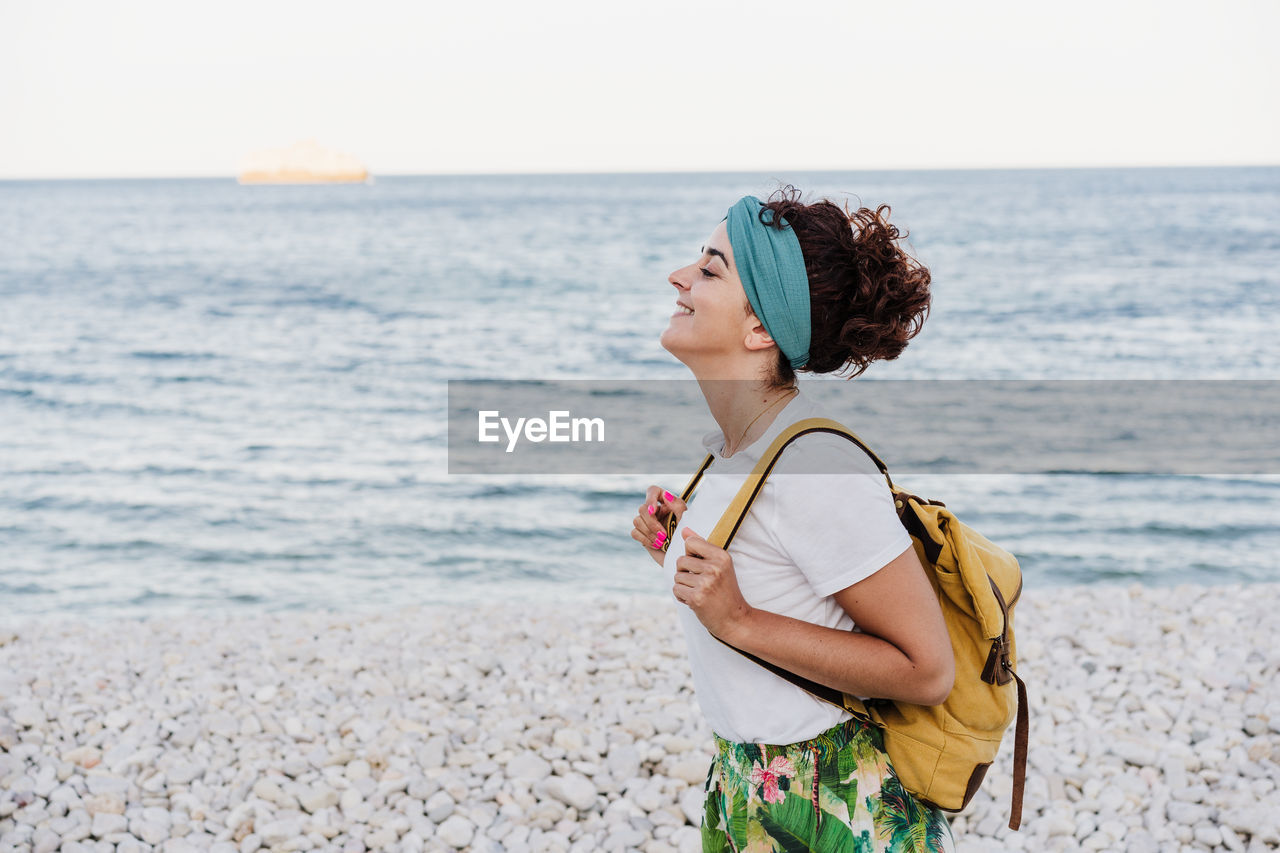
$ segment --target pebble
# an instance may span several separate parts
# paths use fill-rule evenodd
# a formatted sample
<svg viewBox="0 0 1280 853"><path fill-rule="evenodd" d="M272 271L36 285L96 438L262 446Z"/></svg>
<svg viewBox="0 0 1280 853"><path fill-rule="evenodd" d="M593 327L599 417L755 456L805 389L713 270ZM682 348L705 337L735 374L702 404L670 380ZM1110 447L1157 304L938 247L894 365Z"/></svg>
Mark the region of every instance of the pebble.
<svg viewBox="0 0 1280 853"><path fill-rule="evenodd" d="M475 827L468 819L454 814L446 820L439 826L437 833L440 839L450 846L456 849L462 849L470 843L475 833Z"/></svg>
<svg viewBox="0 0 1280 853"><path fill-rule="evenodd" d="M313 814L327 808L335 806L340 802L340 795L337 791L325 784L321 784L305 789L298 797L299 804L307 812Z"/></svg>
<svg viewBox="0 0 1280 853"><path fill-rule="evenodd" d="M557 609L498 604L461 608L405 608L394 613L160 616L102 626L33 622L6 627L0 657L0 850L241 853L297 850L518 853L625 850L690 853L701 850L702 788L714 744L695 701L673 601L636 597ZM1223 585L1210 588L1071 587L1025 592L1017 611L1018 669L1031 695L1030 759L1022 830L1007 830L1012 741L1007 739L968 810L953 819L960 850L1156 850L1187 848L1247 851L1280 848L1280 823L1273 813L1280 776L1280 657L1271 647L1280 630L1280 585Z"/></svg>
<svg viewBox="0 0 1280 853"><path fill-rule="evenodd" d="M639 751L633 745L623 745L611 749L606 758L606 765L611 775L616 779L629 779L638 776L640 772L642 761Z"/></svg>
<svg viewBox="0 0 1280 853"><path fill-rule="evenodd" d="M452 797L445 791L438 791L428 799L425 805L425 815L432 821L438 824L453 814L456 804Z"/></svg>
<svg viewBox="0 0 1280 853"><path fill-rule="evenodd" d="M553 741L554 745L566 751L566 753L576 753L582 750L586 742L582 733L576 729L570 728L565 728L557 731L553 737Z"/></svg>
<svg viewBox="0 0 1280 853"><path fill-rule="evenodd" d="M1193 827L1208 821L1210 812L1208 808L1199 804L1177 801L1171 801L1168 805L1166 811L1170 820L1179 824Z"/></svg>
<svg viewBox="0 0 1280 853"><path fill-rule="evenodd" d="M543 779L551 774L551 764L535 753L523 752L514 756L506 765L506 774L513 779Z"/></svg>
<svg viewBox="0 0 1280 853"><path fill-rule="evenodd" d="M667 774L673 778L678 779L689 785L699 785L705 783L712 758L708 756L694 759L688 759L677 762L671 768Z"/></svg>
<svg viewBox="0 0 1280 853"><path fill-rule="evenodd" d="M563 776L553 776L547 780L546 790L549 795L562 802L575 808L580 812L590 809L595 803L598 792L594 783L583 775L574 773Z"/></svg>

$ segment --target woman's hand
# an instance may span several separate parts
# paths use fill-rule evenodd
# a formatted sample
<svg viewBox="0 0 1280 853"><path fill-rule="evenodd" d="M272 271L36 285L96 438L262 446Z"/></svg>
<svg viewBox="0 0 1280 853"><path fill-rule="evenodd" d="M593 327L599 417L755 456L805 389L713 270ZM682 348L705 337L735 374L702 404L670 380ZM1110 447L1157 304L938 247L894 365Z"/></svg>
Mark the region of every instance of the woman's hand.
<svg viewBox="0 0 1280 853"><path fill-rule="evenodd" d="M677 525L687 506L681 498L655 485L648 488L645 504L641 506L635 519L632 538L641 543L653 559L661 566L665 560L665 551L669 544L667 540L667 523L673 514Z"/></svg>
<svg viewBox="0 0 1280 853"><path fill-rule="evenodd" d="M712 635L730 642L735 630L749 619L752 609L742 596L731 557L727 551L712 544L687 527L682 530L686 555L678 558L673 593L678 600L690 607Z"/></svg>

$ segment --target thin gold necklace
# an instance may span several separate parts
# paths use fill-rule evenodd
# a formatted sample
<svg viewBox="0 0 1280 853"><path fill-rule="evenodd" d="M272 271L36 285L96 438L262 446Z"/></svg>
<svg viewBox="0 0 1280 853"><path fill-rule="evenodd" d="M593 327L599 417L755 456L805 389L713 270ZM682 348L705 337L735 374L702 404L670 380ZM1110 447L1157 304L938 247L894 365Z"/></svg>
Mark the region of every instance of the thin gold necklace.
<svg viewBox="0 0 1280 853"><path fill-rule="evenodd" d="M780 401L787 398L786 394L771 403L764 409L760 413L756 415L739 436L738 441L740 443L750 429L759 418ZM792 386L787 390L798 392L798 387ZM734 453L736 454L740 448L735 447Z"/></svg>

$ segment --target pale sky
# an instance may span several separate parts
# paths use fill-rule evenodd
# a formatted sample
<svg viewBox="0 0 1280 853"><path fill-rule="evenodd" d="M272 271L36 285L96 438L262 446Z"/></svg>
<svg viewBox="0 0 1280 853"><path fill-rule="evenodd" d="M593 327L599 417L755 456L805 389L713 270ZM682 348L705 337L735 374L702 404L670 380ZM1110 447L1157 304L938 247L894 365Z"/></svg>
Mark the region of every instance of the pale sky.
<svg viewBox="0 0 1280 853"><path fill-rule="evenodd" d="M0 177L234 176L247 154L309 138L360 159L375 175L420 173L932 168L1280 164L1280 1L1197 2L957 2L953 0L827 0L823 2L538 0L479 2L366 2L346 4L264 0L191 4L162 0L0 0Z"/></svg>

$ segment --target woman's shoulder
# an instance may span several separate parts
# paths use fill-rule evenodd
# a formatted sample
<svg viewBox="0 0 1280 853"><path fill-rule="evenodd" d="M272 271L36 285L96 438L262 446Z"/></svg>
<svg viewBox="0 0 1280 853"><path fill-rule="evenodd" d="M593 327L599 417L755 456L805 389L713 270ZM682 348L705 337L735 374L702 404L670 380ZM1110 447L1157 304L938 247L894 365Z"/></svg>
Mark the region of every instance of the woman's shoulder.
<svg viewBox="0 0 1280 853"><path fill-rule="evenodd" d="M784 450L774 470L780 474L840 474L863 473L879 477L883 476L870 456L853 441L843 436L830 433L811 433L799 437Z"/></svg>

